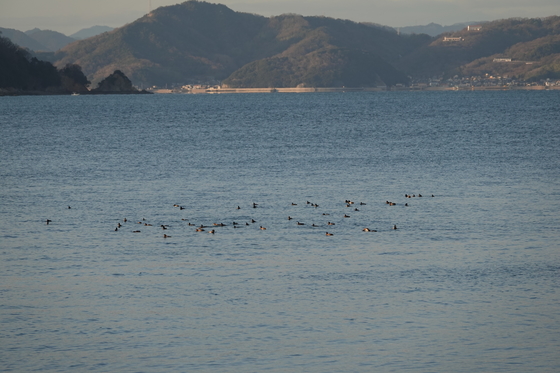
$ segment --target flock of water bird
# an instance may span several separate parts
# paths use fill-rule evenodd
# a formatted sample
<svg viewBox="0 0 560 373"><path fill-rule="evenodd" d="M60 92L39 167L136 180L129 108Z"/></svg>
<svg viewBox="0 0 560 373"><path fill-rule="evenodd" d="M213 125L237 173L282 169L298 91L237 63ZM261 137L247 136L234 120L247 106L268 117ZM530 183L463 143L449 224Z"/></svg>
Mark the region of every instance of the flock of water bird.
<svg viewBox="0 0 560 373"><path fill-rule="evenodd" d="M181 218L181 222L186 222L187 226L192 228L196 232L206 232L210 234L215 234L222 227L229 227L238 228L256 226L257 221L253 218L242 223L235 221L226 223L220 222L206 223L194 222L187 218ZM322 223L306 223L294 218L290 215L285 216L288 221L295 220L295 226L303 226L307 225L317 229L335 226L335 222L329 220L330 212L323 212L317 220L322 220ZM346 199L343 206L351 211L358 212L367 203L363 202L356 203L352 200ZM138 224L138 228L132 230L133 233L142 233L141 227L152 227L153 225L144 218L134 223ZM126 218L118 222L114 229L115 233L121 230L127 225L130 226L130 221ZM167 232L170 227L170 224L155 224L164 231L163 238L172 238ZM307 200L303 205L309 208L320 209L320 205ZM408 202L398 204L388 200L384 203L389 206L394 206L401 205L408 208ZM416 198L421 198L422 194L404 194L405 199ZM377 232L377 230L367 227L363 227L362 232ZM183 211L189 209L176 203L173 207ZM260 208L259 203L253 202L249 208L256 209ZM350 213L341 214L343 219L351 219ZM333 237L334 233L327 231L323 234ZM268 228L259 224L259 229L264 231ZM291 203L291 208L296 208L299 203ZM393 223L392 228L394 230L398 229L397 225ZM47 225L53 221L48 218L46 221ZM234 210L242 210L241 206L237 206ZM431 197L435 197L432 193ZM68 206L69 210L72 207Z"/></svg>

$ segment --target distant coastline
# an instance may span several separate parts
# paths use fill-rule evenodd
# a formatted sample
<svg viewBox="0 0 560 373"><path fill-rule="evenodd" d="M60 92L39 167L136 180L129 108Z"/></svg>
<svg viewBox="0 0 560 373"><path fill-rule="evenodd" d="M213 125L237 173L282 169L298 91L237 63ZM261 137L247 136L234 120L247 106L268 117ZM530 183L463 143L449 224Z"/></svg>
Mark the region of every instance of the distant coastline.
<svg viewBox="0 0 560 373"><path fill-rule="evenodd" d="M534 86L490 86L468 87L392 87L388 88L384 87L347 87L289 88L223 88L219 87L199 88L189 90L171 89L158 89L121 92L80 92L80 95L88 96L91 95L116 95L139 94L225 94L248 93L307 93L330 92L384 92L393 91L423 92L446 91L511 91L515 90L538 91L551 90L560 91L560 86L556 85L551 86L539 85ZM67 96L72 94L68 93L47 91L29 91L9 89L0 89L0 97L5 96Z"/></svg>
<svg viewBox="0 0 560 373"><path fill-rule="evenodd" d="M34 90L30 90L4 89L0 88L0 97L5 96L72 96L73 94L69 92L43 91ZM78 95L90 96L95 95L117 95L140 94L151 94L154 92L149 92L145 90L140 91L114 92L97 92L93 91L85 92L79 92Z"/></svg>
<svg viewBox="0 0 560 373"><path fill-rule="evenodd" d="M359 88L339 87L305 88L223 88L217 87L199 88L188 90L166 89L155 89L150 91L156 94L220 94L243 93L302 93L325 92L375 92L398 91L415 91L419 92L438 91L498 91L521 90L535 91L548 90L560 90L560 86L550 86L539 85L535 86L492 86L470 87L392 87L388 88L382 87L363 87Z"/></svg>

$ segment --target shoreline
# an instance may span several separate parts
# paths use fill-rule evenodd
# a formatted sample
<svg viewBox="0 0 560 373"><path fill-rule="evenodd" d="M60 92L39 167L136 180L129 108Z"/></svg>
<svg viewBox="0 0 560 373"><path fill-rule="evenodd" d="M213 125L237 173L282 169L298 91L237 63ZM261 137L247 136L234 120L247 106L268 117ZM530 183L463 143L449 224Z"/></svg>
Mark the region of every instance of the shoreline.
<svg viewBox="0 0 560 373"><path fill-rule="evenodd" d="M509 87L490 86L486 87L392 87L388 89L384 87L362 87L358 88L340 87L304 88L205 88L199 88L186 91L177 91L170 89L157 89L150 92L157 94L221 94L244 93L306 93L329 92L378 92L401 91L419 92L440 91L498 91L521 90L535 91L548 90L560 90L560 86L515 86Z"/></svg>
<svg viewBox="0 0 560 373"><path fill-rule="evenodd" d="M34 90L30 91L20 90L4 89L0 89L0 97L11 96L72 96L76 94L69 92L43 91L38 91ZM79 95L87 96L102 95L115 95L138 94L152 94L154 93L144 90L138 91L113 91L103 92L97 91L79 92L75 92Z"/></svg>
<svg viewBox="0 0 560 373"><path fill-rule="evenodd" d="M447 91L501 91L524 90L531 91L560 90L560 86L513 86L509 87L489 86L484 86L480 87L393 87L389 88L383 87L360 87L356 88L344 87L293 88L199 88L186 91L178 91L170 89L156 89L149 91L144 90L135 92L83 92L78 94L83 96L100 95L152 94L228 94L251 93L316 93L339 92L393 92L397 91L408 92L424 92ZM68 96L73 93L67 93L43 91L24 91L0 89L0 97L11 96Z"/></svg>

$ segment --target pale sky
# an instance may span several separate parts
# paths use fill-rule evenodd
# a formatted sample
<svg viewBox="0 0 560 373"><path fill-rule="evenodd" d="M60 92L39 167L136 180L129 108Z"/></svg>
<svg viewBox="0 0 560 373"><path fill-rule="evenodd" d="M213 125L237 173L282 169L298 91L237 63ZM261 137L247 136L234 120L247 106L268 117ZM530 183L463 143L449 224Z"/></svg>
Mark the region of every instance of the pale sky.
<svg viewBox="0 0 560 373"><path fill-rule="evenodd" d="M514 17L543 17L560 14L560 0L222 0L207 2L221 3L236 11L252 13L268 16L286 13L294 13L308 16L315 15L346 19L358 22L371 22L394 27L402 26L423 25L434 22L445 26L460 22L485 21ZM131 22L147 13L152 8L176 4L183 1L171 0L0 0L0 27L11 28L23 31L35 28L55 30L69 35L82 29L96 25L118 27Z"/></svg>

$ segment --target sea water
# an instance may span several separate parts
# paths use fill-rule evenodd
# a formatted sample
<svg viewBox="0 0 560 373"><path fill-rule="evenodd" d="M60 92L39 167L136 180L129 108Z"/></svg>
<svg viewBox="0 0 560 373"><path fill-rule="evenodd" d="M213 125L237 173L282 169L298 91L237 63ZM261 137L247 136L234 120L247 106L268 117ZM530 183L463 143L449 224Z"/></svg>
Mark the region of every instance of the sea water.
<svg viewBox="0 0 560 373"><path fill-rule="evenodd" d="M559 372L560 362L560 92L501 91L497 92L389 92L274 94L2 97L0 110L0 370L14 372L44 371L153 372Z"/></svg>

